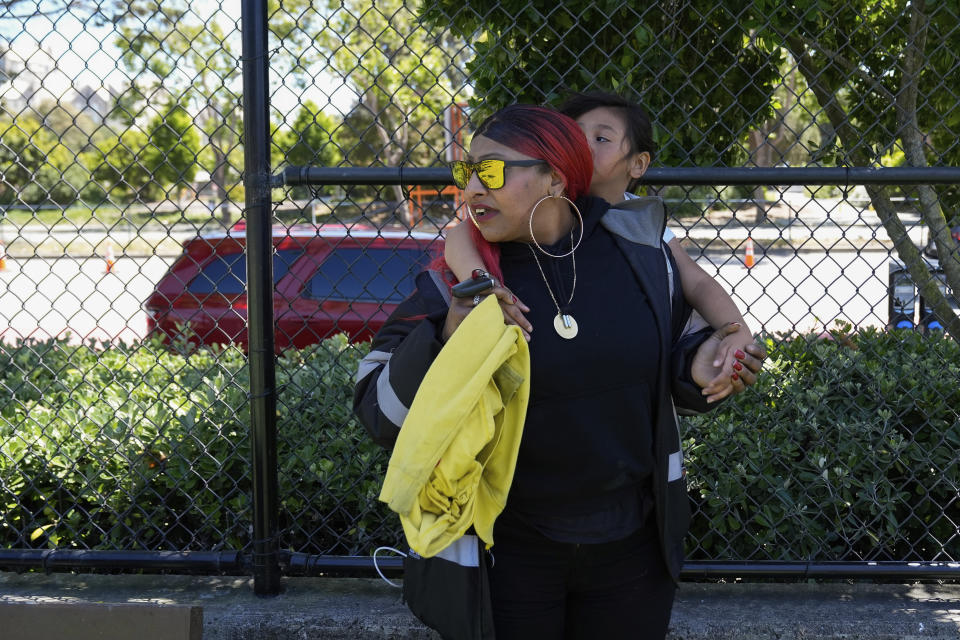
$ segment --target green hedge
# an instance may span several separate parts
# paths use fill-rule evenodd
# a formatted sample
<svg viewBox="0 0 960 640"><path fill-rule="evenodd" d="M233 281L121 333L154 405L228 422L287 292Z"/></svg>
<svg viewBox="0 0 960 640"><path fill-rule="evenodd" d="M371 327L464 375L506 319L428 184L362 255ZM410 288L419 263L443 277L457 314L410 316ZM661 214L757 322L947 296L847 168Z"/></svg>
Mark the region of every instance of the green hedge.
<svg viewBox="0 0 960 640"><path fill-rule="evenodd" d="M247 389L249 382L244 355L235 348L171 349L155 341L130 347L72 346L62 339L0 348L0 546L8 548L47 547L107 549L243 549L249 545L251 530ZM284 354L278 362L278 464L280 475L281 523L284 547L312 552L362 553L374 534L394 540L395 522L375 500L388 456L368 440L350 414L352 377L367 345L350 345L342 335L316 346Z"/></svg>
<svg viewBox="0 0 960 640"><path fill-rule="evenodd" d="M957 560L960 471L960 350L954 340L902 331L890 332L867 331L848 336L848 327L831 332L831 340L808 336L765 342L771 355L757 385L715 413L686 420L685 432L689 487L696 509L688 545L691 559Z"/></svg>
<svg viewBox="0 0 960 640"><path fill-rule="evenodd" d="M0 349L0 503L3 507L0 543L6 547L49 547L124 549L218 548L246 539L248 499L245 390L248 379L242 354L234 350L201 350L188 354L169 350L155 342L134 347L72 346L62 339Z"/></svg>
<svg viewBox="0 0 960 640"><path fill-rule="evenodd" d="M908 333L866 332L829 341L806 336L766 340L771 355L758 384L714 413L684 422L691 499L696 504L689 547L691 559L946 559L958 542L957 523L960 435L960 354L954 341ZM62 340L0 348L0 545L5 548L192 549L248 548L251 532L247 394L248 376L243 355L235 349L170 349L155 342L129 347L71 346ZM388 456L368 440L350 412L353 374L368 345L351 345L340 335L310 348L286 353L278 359L278 457L283 548L313 553L364 554L377 544L398 542L399 524L376 499Z"/></svg>

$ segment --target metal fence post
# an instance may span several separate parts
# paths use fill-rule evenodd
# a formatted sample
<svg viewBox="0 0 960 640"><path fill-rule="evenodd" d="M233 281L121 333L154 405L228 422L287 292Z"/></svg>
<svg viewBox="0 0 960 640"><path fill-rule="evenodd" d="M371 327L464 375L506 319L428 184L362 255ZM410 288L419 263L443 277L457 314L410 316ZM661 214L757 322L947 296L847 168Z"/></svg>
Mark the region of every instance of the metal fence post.
<svg viewBox="0 0 960 640"><path fill-rule="evenodd" d="M255 594L274 595L280 591L279 545L278 530L275 360L274 355L273 282L269 149L267 25L267 0L244 0L242 4L242 31L245 186L248 292L248 317L253 514L253 561Z"/></svg>

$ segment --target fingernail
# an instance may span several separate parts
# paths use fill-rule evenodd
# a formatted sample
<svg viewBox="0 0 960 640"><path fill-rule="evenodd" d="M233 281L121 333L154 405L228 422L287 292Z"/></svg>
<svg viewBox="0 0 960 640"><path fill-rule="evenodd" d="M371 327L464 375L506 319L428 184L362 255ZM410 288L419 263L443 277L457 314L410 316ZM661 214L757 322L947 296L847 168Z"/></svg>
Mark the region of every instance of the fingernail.
<svg viewBox="0 0 960 640"><path fill-rule="evenodd" d="M512 301L515 305L517 302L517 297L514 295L512 295Z"/></svg>
<svg viewBox="0 0 960 640"><path fill-rule="evenodd" d="M745 353L741 350L737 350L736 352L735 350L735 357L739 359L741 359L745 357Z"/></svg>
<svg viewBox="0 0 960 640"><path fill-rule="evenodd" d="M734 380L739 380L739 376L737 373L733 373L730 377Z"/></svg>
<svg viewBox="0 0 960 640"><path fill-rule="evenodd" d="M738 371L742 370L742 364L738 362L735 362L733 365L733 370L734 368L737 372Z"/></svg>

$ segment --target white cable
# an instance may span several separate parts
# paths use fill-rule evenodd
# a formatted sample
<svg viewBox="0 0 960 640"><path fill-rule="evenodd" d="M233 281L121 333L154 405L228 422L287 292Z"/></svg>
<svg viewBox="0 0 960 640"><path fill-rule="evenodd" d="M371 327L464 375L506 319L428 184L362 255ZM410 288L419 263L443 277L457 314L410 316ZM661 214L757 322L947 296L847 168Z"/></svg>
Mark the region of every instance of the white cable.
<svg viewBox="0 0 960 640"><path fill-rule="evenodd" d="M377 563L377 553L383 550L391 551L403 557L407 557L408 555L399 550L391 547L382 546L375 549L373 556L374 565L377 572L384 581L391 586L398 588L401 588L402 585L393 582L386 578L380 569Z"/></svg>

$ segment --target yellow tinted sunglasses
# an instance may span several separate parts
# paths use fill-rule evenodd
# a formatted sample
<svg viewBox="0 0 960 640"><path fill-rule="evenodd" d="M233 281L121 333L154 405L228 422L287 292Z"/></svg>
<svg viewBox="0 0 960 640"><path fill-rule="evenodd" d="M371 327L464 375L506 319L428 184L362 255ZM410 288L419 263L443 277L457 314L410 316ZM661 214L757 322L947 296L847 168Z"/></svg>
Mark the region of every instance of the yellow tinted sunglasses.
<svg viewBox="0 0 960 640"><path fill-rule="evenodd" d="M503 187L505 179L505 167L514 166L528 167L547 163L541 160L524 160L508 161L497 159L487 159L474 163L463 161L454 161L449 164L452 172L454 182L461 190L466 188L472 174L476 172L481 183L489 189L499 189Z"/></svg>

